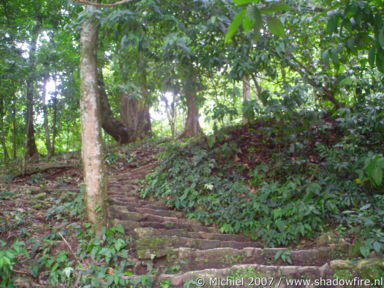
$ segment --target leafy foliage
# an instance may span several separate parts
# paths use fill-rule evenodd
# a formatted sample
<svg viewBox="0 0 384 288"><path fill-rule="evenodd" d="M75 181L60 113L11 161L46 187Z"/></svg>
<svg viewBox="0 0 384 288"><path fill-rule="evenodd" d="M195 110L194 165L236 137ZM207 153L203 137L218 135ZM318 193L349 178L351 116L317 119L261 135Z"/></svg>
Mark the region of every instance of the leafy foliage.
<svg viewBox="0 0 384 288"><path fill-rule="evenodd" d="M168 205L184 211L191 217L195 218L206 224L216 223L224 233L248 233L257 239L261 239L268 245L277 246L288 245L302 237L314 237L320 232L331 228L334 222L356 224L356 232L368 225L357 221L364 219L368 205L376 205L381 189L378 185L382 170L381 166L382 156L369 156L372 151L382 151L377 138L380 134L372 133L369 139L362 137L365 132L347 124L352 119L359 119L365 122L361 127L375 132L376 123L382 121L383 115L375 114L375 121L370 121L369 109L345 115L332 122L313 112L302 115L285 116L285 122L259 122L254 126L219 131L208 138L206 143L198 142L185 146L178 144L169 145L161 157L161 162L155 173L148 177L147 186L142 192L143 197L151 195L166 200ZM375 235L365 234L370 243L375 243L376 251L381 252L382 235L373 231L382 231L381 223L370 213L368 219L372 221L369 230ZM250 160L267 153L268 159L258 165ZM353 221L346 216L350 210L359 211L363 208ZM355 180L361 172L367 178L367 183L361 183Z"/></svg>
<svg viewBox="0 0 384 288"><path fill-rule="evenodd" d="M0 282L2 285L2 287L13 287L13 280L14 273L13 268L15 264L17 264L20 255L24 255L26 257L30 256L27 251L24 247L25 243L18 241L14 242L12 246L8 248L6 243L2 240L0 240Z"/></svg>

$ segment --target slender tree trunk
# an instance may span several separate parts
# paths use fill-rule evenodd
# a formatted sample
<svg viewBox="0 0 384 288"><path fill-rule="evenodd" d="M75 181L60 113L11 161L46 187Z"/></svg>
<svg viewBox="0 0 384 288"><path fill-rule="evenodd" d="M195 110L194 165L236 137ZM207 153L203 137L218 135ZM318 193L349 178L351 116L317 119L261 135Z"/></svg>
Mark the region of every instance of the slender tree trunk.
<svg viewBox="0 0 384 288"><path fill-rule="evenodd" d="M142 137L147 136L151 134L152 127L151 125L150 110L149 112L150 107L149 103L150 101L149 97L149 93L147 81L147 65L144 56L142 52L140 52L139 55L139 61L138 65L139 69L141 72L141 94L144 104L143 110L144 116L144 121L143 125L139 125L142 127L142 131L138 131L138 134L142 134Z"/></svg>
<svg viewBox="0 0 384 288"><path fill-rule="evenodd" d="M247 104L251 99L250 91L250 87L249 76L245 74L242 80L243 96L243 106ZM248 123L248 118L247 120L244 114L243 117L243 121L244 123Z"/></svg>
<svg viewBox="0 0 384 288"><path fill-rule="evenodd" d="M113 137L117 142L121 144L125 144L134 141L132 137L132 131L126 127L123 123L114 117L108 99L107 93L106 93L104 81L101 69L99 69L97 76L99 93L100 99L101 113L101 117L102 127L106 133Z"/></svg>
<svg viewBox="0 0 384 288"><path fill-rule="evenodd" d="M257 97L263 105L267 105L266 104L263 98L262 97L262 88L259 83L257 79L256 75L253 75L251 76L255 86L256 90L256 95Z"/></svg>
<svg viewBox="0 0 384 288"><path fill-rule="evenodd" d="M167 116L168 122L170 126L172 138L175 138L176 136L176 119L177 115L176 106L176 93L172 93L173 95L172 103L170 105L166 96L165 95L161 97L161 99L164 103Z"/></svg>
<svg viewBox="0 0 384 288"><path fill-rule="evenodd" d="M43 108L43 116L44 120L43 124L45 132L46 147L48 152L48 158L51 158L53 154L52 152L52 148L50 136L49 126L48 115L48 111L46 103L46 87L48 80L48 76L45 76L44 78L41 96Z"/></svg>
<svg viewBox="0 0 384 288"><path fill-rule="evenodd" d="M4 107L4 100L2 96L0 99L0 138L3 151L3 157L4 163L7 163L9 160L9 156L6 145L6 131L4 123L4 118L5 114Z"/></svg>
<svg viewBox="0 0 384 288"><path fill-rule="evenodd" d="M171 123L172 138L175 138L177 133L177 113L177 95L174 91L173 96L173 97L171 105L171 113L172 125Z"/></svg>
<svg viewBox="0 0 384 288"><path fill-rule="evenodd" d="M97 235L101 237L102 227L107 225L106 188L106 179L103 155L103 148L101 136L101 130L99 100L99 91L97 77L97 26L91 19L89 19L82 24L80 43L81 47L80 56L81 98L80 102L81 116L82 154L84 169L84 179L86 191L85 195L86 209L88 219L94 226ZM90 12L94 11L94 6L85 8Z"/></svg>
<svg viewBox="0 0 384 288"><path fill-rule="evenodd" d="M52 101L53 101L53 111L52 136L52 156L56 155L55 154L55 148L57 133L57 116L58 112L57 101L57 92L55 91Z"/></svg>
<svg viewBox="0 0 384 288"><path fill-rule="evenodd" d="M311 72L299 61L292 55L291 56L292 61L291 61L287 59L286 60L288 64L291 68L293 70L300 74L305 81L309 84L316 90L318 91L320 96L325 100L327 100L331 102L337 110L343 107L344 107L342 103L337 100L335 94L328 88L317 82L312 78L313 76Z"/></svg>
<svg viewBox="0 0 384 288"><path fill-rule="evenodd" d="M194 70L191 65L184 70L183 88L186 100L187 108L187 116L183 133L178 138L186 138L193 137L198 135L203 134L202 130L199 123L199 110L197 104L197 90Z"/></svg>
<svg viewBox="0 0 384 288"><path fill-rule="evenodd" d="M285 68L282 64L281 66L281 73L283 81L284 88L285 86L286 88L288 84L287 79Z"/></svg>
<svg viewBox="0 0 384 288"><path fill-rule="evenodd" d="M13 155L13 159L16 160L17 156L17 134L16 109L16 96L17 95L13 94L12 105L12 143Z"/></svg>
<svg viewBox="0 0 384 288"><path fill-rule="evenodd" d="M27 136L25 156L26 160L33 159L38 157L38 152L37 147L35 142L34 129L34 109L35 79L34 72L35 74L36 49L37 41L39 34L40 30L40 26L37 24L33 31L32 40L30 45L29 64L29 75L27 81L27 108L26 117L27 127L26 136Z"/></svg>
<svg viewBox="0 0 384 288"><path fill-rule="evenodd" d="M150 136L152 130L150 114L148 102L149 94L145 84L144 83L141 89L143 98L144 98L142 110L143 116L143 123L140 125L139 126L142 131L137 131L137 134L141 135L140 137Z"/></svg>
<svg viewBox="0 0 384 288"><path fill-rule="evenodd" d="M243 100L244 102L249 101L251 100L250 89L249 76L245 75L243 78L242 83L243 81Z"/></svg>

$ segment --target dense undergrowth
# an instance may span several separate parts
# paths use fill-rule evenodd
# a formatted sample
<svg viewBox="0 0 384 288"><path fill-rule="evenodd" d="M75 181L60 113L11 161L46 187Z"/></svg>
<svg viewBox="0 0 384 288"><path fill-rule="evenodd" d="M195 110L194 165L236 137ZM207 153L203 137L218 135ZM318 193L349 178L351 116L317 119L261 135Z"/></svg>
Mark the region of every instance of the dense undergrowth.
<svg viewBox="0 0 384 288"><path fill-rule="evenodd" d="M384 160L383 156L384 130L384 108L380 98L354 111L342 109L331 115L320 112L309 111L291 112L272 117L264 116L257 120L246 125L219 130L207 138L184 144L177 142L164 145L165 151L160 155L161 161L155 172L146 178L147 187L141 192L143 197L152 196L163 199L169 205L187 213L189 217L197 219L206 224L216 223L224 233L246 233L270 246L285 246L295 243L300 239L310 239L325 231L332 230L354 241L358 251L365 257L371 252L382 253L384 249L383 219L384 213L384 191L383 180Z"/></svg>
<svg viewBox="0 0 384 288"><path fill-rule="evenodd" d="M120 225L105 229L100 237L95 236L90 224L84 222L84 217L83 193L77 194L68 191L62 194L51 193L43 202L48 203L45 208L42 216L47 223L39 229L37 223L33 224L36 220L32 214L25 213L4 223L0 220L0 235L2 239L5 232L12 230L18 235L6 241L0 240L0 287L31 287L35 284L44 287L152 287L152 278L144 274L132 280L133 268L136 263L131 254L133 240L125 235L124 228ZM9 191L1 191L0 199L8 199ZM32 195L32 207L42 202L36 203L36 197Z"/></svg>

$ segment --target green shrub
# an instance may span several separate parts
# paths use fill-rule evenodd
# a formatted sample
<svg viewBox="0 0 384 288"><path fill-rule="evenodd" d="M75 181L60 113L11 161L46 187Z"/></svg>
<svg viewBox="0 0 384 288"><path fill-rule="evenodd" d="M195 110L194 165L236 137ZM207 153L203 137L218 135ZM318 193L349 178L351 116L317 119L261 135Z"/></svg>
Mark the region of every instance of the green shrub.
<svg viewBox="0 0 384 288"><path fill-rule="evenodd" d="M146 186L142 191L143 198L150 195L164 200L170 206L183 211L190 217L197 219L205 224L216 223L224 233L245 233L262 240L269 246L284 246L297 241L300 238L311 238L340 224L347 226L363 240L362 254L366 256L370 251L383 252L383 228L380 221L384 208L378 202L382 189L383 158L379 155L383 152L382 144L384 121L382 112L378 113L377 107L368 106L361 110L340 112L335 120L316 112L307 111L287 114L284 120L277 121L265 119L252 125L236 127L231 130L222 130L202 141L185 145L174 143L170 144L160 156L161 160L154 173L149 175L146 180ZM250 161L258 152L270 160L255 165ZM248 145L257 141L257 146ZM242 159L237 158L240 153Z"/></svg>

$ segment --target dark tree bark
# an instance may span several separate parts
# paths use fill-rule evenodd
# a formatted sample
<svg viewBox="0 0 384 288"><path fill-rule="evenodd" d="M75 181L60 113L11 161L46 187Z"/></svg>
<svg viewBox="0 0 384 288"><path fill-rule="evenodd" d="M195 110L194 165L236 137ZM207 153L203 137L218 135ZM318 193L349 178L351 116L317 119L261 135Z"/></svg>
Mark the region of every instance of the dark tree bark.
<svg viewBox="0 0 384 288"><path fill-rule="evenodd" d="M2 146L3 152L3 157L4 163L7 163L9 160L9 156L6 145L6 131L4 123L4 118L5 114L4 107L4 101L3 96L1 96L0 101L0 141Z"/></svg>
<svg viewBox="0 0 384 288"><path fill-rule="evenodd" d="M34 159L38 157L38 152L37 147L35 142L34 129L34 113L35 81L35 77L34 72L35 74L36 54L35 56L36 50L37 41L39 34L40 30L40 26L36 25L33 31L32 39L30 44L29 65L29 75L27 81L27 103L26 120L27 126L26 133L27 139L26 144L25 159L30 160Z"/></svg>
<svg viewBox="0 0 384 288"><path fill-rule="evenodd" d="M244 76L242 81L243 83L243 100L245 101L249 101L251 100L250 89L249 76L245 75L247 76Z"/></svg>
<svg viewBox="0 0 384 288"><path fill-rule="evenodd" d="M106 92L105 87L103 76L101 71L99 68L98 73L98 87L100 96L101 116L102 127L105 131L107 133L113 137L117 142L121 144L125 144L134 141L134 139L131 135L132 131L129 130L122 122L115 118L109 104L108 97Z"/></svg>
<svg viewBox="0 0 384 288"><path fill-rule="evenodd" d="M130 95L124 94L121 98L120 108L121 118L123 123L130 133L130 137L133 141L142 138L146 136L150 133L151 129L150 117L149 110L148 106L142 101L135 98Z"/></svg>
<svg viewBox="0 0 384 288"><path fill-rule="evenodd" d="M150 99L147 77L147 64L145 60L145 58L142 52L140 53L139 54L139 60L138 66L141 72L141 95L143 100L144 108L143 107L144 113L144 124L141 126L143 127L142 131L137 131L137 134L145 136L149 136L151 133L152 129L150 113L149 108L150 110L150 104L149 106Z"/></svg>
<svg viewBox="0 0 384 288"><path fill-rule="evenodd" d="M102 228L107 225L106 178L105 173L103 149L101 133L99 93L97 74L97 28L92 19L88 19L82 24L80 40L80 59L81 95L80 103L81 115L82 156L84 168L84 179L86 190L85 197L86 207L86 211L88 219L93 225L97 236L101 236ZM94 7L87 7L88 12L94 12Z"/></svg>
<svg viewBox="0 0 384 288"><path fill-rule="evenodd" d="M52 134L52 156L56 155L55 154L55 148L57 133L57 116L58 112L57 101L57 93L55 90L55 92L52 99L53 103L53 109Z"/></svg>
<svg viewBox="0 0 384 288"><path fill-rule="evenodd" d="M16 112L16 98L15 94L13 94L12 105L12 141L13 157L14 161L17 157L17 131Z"/></svg>
<svg viewBox="0 0 384 288"><path fill-rule="evenodd" d="M186 100L187 104L187 118L185 122L184 132L180 135L180 138L185 138L194 137L203 134L203 132L201 129L199 121L199 109L197 106L196 84L192 79L188 78L184 80L183 87Z"/></svg>
<svg viewBox="0 0 384 288"><path fill-rule="evenodd" d="M175 92L173 92L173 98L171 103L170 103L165 95L161 97L161 100L164 102L166 111L167 117L171 130L172 139L176 137L176 127L177 111L176 107L177 101L177 96Z"/></svg>
<svg viewBox="0 0 384 288"><path fill-rule="evenodd" d="M44 78L43 83L41 94L41 98L43 107L43 123L45 134L46 146L48 153L48 158L51 158L53 154L51 141L50 137L50 133L48 117L48 111L46 103L45 104L46 98L46 87L48 80L48 76L47 74Z"/></svg>
<svg viewBox="0 0 384 288"><path fill-rule="evenodd" d="M202 130L199 123L199 110L197 104L197 84L195 79L195 75L193 67L189 66L184 71L183 88L187 106L187 116L183 133L178 138L185 138L194 137L203 134Z"/></svg>
<svg viewBox="0 0 384 288"><path fill-rule="evenodd" d="M262 97L262 92L263 90L259 83L255 74L252 74L251 76L255 86L256 90L256 95L257 97L263 105L267 104L263 102L265 102L263 98Z"/></svg>
<svg viewBox="0 0 384 288"><path fill-rule="evenodd" d="M245 75L242 80L243 96L243 105L244 105L249 101L251 100L250 89L250 85L249 76L247 75ZM243 122L246 123L248 122L248 118L247 120L244 114L243 117Z"/></svg>
<svg viewBox="0 0 384 288"><path fill-rule="evenodd" d="M342 103L339 102L336 98L333 92L328 88L314 80L311 71L306 67L292 55L291 56L291 62L290 60L286 60L291 69L299 73L303 78L309 84L317 91L318 91L320 97L331 102L335 107L337 109L339 109L343 107Z"/></svg>

